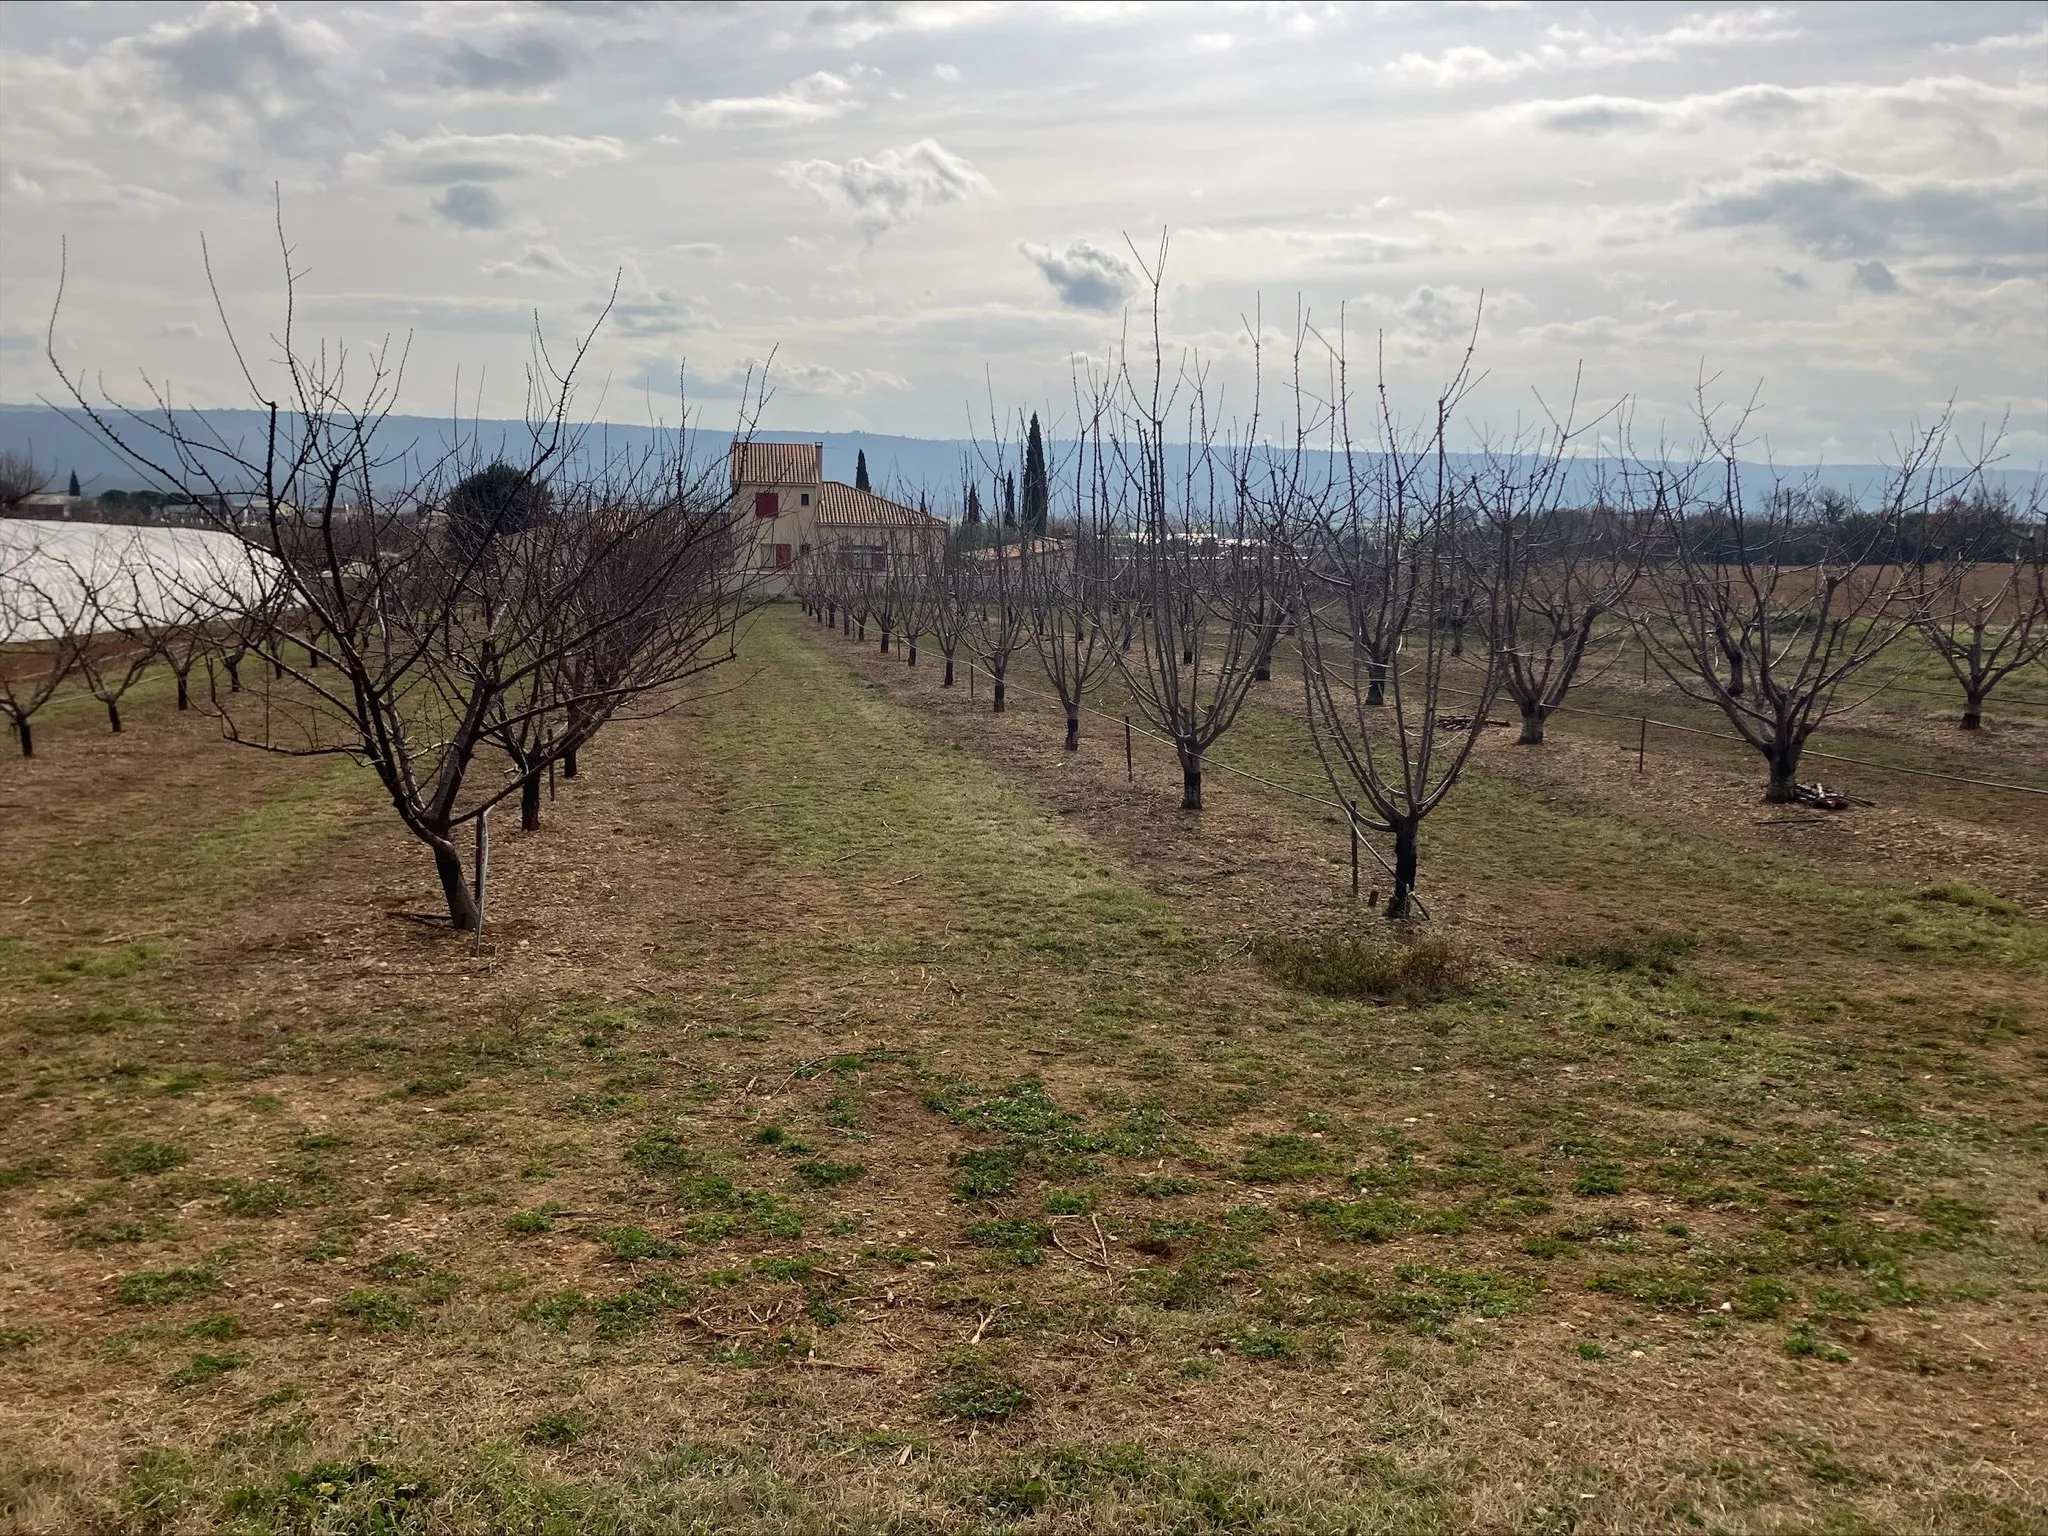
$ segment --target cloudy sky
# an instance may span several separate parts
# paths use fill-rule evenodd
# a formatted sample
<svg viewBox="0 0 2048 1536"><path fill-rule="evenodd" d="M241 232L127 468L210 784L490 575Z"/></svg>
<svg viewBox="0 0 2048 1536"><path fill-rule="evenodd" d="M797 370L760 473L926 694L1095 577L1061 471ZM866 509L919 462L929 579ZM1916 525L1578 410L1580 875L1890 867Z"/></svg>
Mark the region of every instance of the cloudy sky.
<svg viewBox="0 0 2048 1536"><path fill-rule="evenodd" d="M1126 236L1149 252L1171 231L1163 314L1173 340L1202 349L1239 405L1249 401L1247 319L1262 307L1274 340L1302 304L1328 329L1343 309L1357 354L1382 346L1397 387L1415 398L1485 304L1475 433L1566 392L1581 364L1589 398L1635 397L1638 431L1680 427L1703 370L1721 399L1761 390L1770 447L1785 459L1867 459L1950 398L1971 430L2010 414L2014 465L2048 456L2048 5L785 4L781 5L32 5L0 7L0 400L29 401L53 389L41 344L65 236L71 253L59 351L129 396L146 370L193 404L247 403L205 286L200 237L259 368L281 314L274 188L301 270L299 328L356 345L411 333L407 406L519 411L533 314L557 342L590 322L617 276L619 298L594 349L585 411L635 421L672 411L675 372L728 415L736 377L774 351L771 427L960 436L988 399L1060 406L1076 356L1102 355L1141 288Z"/></svg>

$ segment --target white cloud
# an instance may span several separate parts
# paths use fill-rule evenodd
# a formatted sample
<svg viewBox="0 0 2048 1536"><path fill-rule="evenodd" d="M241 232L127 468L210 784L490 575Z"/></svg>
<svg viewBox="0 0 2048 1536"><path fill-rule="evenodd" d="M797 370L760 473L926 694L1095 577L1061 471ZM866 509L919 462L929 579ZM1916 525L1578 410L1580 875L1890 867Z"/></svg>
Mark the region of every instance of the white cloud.
<svg viewBox="0 0 2048 1536"><path fill-rule="evenodd" d="M2034 27L2018 32L1987 36L1969 44L1937 43L1934 50L1939 53L1974 53L1998 56L2007 55L2017 51L2048 48L2048 19L2042 19Z"/></svg>
<svg viewBox="0 0 2048 1536"><path fill-rule="evenodd" d="M1975 181L1953 178L1882 178L1862 175L1825 162L1771 158L1760 162L1735 179L1701 189L1681 211L1681 222L1693 228L1767 228L1815 256L1866 260L1899 250L1987 258L2039 255L2048 214L2048 179L2039 172Z"/></svg>
<svg viewBox="0 0 2048 1536"><path fill-rule="evenodd" d="M883 149L872 160L856 156L841 163L819 159L789 163L782 172L792 185L810 190L832 208L846 213L871 237L917 218L932 208L994 195L994 186L968 162L928 138L899 149Z"/></svg>
<svg viewBox="0 0 2048 1536"><path fill-rule="evenodd" d="M499 48L479 48L466 39L457 39L443 59L443 79L470 92L521 95L540 93L566 75L570 66L569 52L561 44L536 32L511 39Z"/></svg>
<svg viewBox="0 0 2048 1536"><path fill-rule="evenodd" d="M1120 257L1085 240L1075 240L1062 249L1026 243L1019 248L1068 307L1101 312L1113 312L1122 308L1139 289L1138 274Z"/></svg>
<svg viewBox="0 0 2048 1536"><path fill-rule="evenodd" d="M857 47L892 35L945 33L996 19L1010 7L999 3L962 3L958 0L823 0L808 7L804 25L815 36L841 47Z"/></svg>
<svg viewBox="0 0 2048 1536"><path fill-rule="evenodd" d="M843 76L821 70L792 83L781 91L767 96L717 98L686 104L670 102L665 110L694 128L709 129L811 123L837 116L857 104L852 83Z"/></svg>
<svg viewBox="0 0 2048 1536"><path fill-rule="evenodd" d="M415 138L387 132L377 150L350 154L344 163L345 174L413 185L442 186L458 182L477 183L511 180L536 175L560 175L626 159L626 145L616 137L525 133L465 134L441 131Z"/></svg>
<svg viewBox="0 0 2048 1536"><path fill-rule="evenodd" d="M1443 89L1502 82L1527 75L1560 70L1610 67L1673 59L1685 50L1790 39L1800 35L1789 10L1766 6L1707 13L1693 13L1661 32L1642 34L1629 29L1592 30L1552 24L1534 47L1500 55L1480 44L1457 45L1435 55L1407 52L1385 67L1398 78Z"/></svg>

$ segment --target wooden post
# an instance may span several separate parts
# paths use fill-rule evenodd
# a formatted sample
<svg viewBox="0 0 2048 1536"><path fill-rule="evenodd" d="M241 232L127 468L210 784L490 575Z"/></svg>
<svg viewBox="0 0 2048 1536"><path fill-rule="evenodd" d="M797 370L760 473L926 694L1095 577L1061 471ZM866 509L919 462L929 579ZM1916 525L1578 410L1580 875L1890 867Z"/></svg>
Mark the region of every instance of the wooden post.
<svg viewBox="0 0 2048 1536"><path fill-rule="evenodd" d="M488 831L488 808L478 816L475 860L474 895L477 912L476 928L473 943L473 953L480 953L483 936L489 850Z"/></svg>
<svg viewBox="0 0 2048 1536"><path fill-rule="evenodd" d="M1647 715L1640 717L1639 726L1638 761L1637 770L1641 774L1644 770L1646 750L1647 730Z"/></svg>
<svg viewBox="0 0 2048 1536"><path fill-rule="evenodd" d="M970 699L972 700L974 696L975 680L975 664L970 660L967 664L967 668L969 673Z"/></svg>
<svg viewBox="0 0 2048 1536"><path fill-rule="evenodd" d="M1126 714L1124 718L1124 742L1126 753L1127 775L1127 782L1134 782L1133 736L1130 716Z"/></svg>
<svg viewBox="0 0 2048 1536"><path fill-rule="evenodd" d="M1353 902L1357 902L1359 891L1359 836L1355 812L1348 801L1345 806L1349 831L1350 895Z"/></svg>

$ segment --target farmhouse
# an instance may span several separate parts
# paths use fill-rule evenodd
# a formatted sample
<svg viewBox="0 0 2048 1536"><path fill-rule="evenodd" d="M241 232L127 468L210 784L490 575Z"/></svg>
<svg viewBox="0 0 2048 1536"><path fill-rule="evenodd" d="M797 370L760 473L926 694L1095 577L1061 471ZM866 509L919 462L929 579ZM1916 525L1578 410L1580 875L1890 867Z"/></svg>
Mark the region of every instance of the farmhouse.
<svg viewBox="0 0 2048 1536"><path fill-rule="evenodd" d="M733 496L751 525L750 563L774 591L786 591L797 567L804 562L829 560L853 570L884 571L907 560L924 541L945 531L946 521L841 482L822 479L822 444L741 442L731 448L730 469Z"/></svg>

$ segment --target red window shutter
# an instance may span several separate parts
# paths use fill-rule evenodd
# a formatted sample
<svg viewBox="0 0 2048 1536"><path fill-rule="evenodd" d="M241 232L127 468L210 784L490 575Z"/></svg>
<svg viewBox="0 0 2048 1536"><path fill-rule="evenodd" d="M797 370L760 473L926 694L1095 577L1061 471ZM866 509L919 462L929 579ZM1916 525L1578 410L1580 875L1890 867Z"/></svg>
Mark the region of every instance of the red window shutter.
<svg viewBox="0 0 2048 1536"><path fill-rule="evenodd" d="M792 548L790 544L783 543L775 545L775 564L778 569L788 568L792 562Z"/></svg>
<svg viewBox="0 0 2048 1536"><path fill-rule="evenodd" d="M755 496L755 513L758 518L773 518L779 515L779 494L773 491L758 491Z"/></svg>

